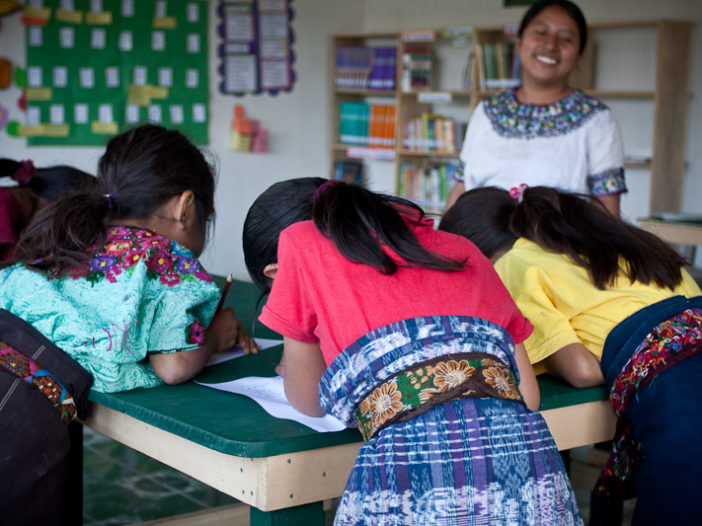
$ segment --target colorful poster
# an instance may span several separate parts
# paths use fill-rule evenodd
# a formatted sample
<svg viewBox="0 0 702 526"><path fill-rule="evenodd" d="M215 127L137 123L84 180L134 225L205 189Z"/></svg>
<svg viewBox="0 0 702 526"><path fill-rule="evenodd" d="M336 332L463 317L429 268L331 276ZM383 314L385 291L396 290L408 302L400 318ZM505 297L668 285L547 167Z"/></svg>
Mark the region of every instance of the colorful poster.
<svg viewBox="0 0 702 526"><path fill-rule="evenodd" d="M28 145L104 145L109 137L137 124L149 122L181 130L196 144L208 144L209 97L208 82L208 6L206 0L31 0L32 17L25 16L28 76L26 125L22 127L22 135L28 136Z"/></svg>
<svg viewBox="0 0 702 526"><path fill-rule="evenodd" d="M221 76L220 89L222 93L235 95L268 93L275 94L281 91L291 91L294 80L294 73L292 67L294 54L292 50L293 34L290 25L292 17L292 10L289 5L292 0L220 0L219 13L221 20L219 27L219 34L222 39L219 49L220 63L219 71Z"/></svg>

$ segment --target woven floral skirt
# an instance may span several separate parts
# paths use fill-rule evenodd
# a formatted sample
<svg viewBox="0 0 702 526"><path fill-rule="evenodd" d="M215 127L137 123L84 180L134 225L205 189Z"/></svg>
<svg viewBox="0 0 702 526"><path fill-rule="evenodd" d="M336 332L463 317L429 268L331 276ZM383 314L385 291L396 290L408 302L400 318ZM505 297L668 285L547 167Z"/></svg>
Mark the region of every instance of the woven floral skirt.
<svg viewBox="0 0 702 526"><path fill-rule="evenodd" d="M541 415L526 408L521 402L491 398L465 398L442 403L407 421L394 423L382 429L362 447L349 478L335 517L335 525L488 525L582 525L574 496L559 453ZM489 353L516 370L512 340L501 327L482 319L465 317L434 317L407 320L373 331L342 352L326 371L320 384L321 401L327 410L351 425L355 408L373 387L399 371L438 356L474 352Z"/></svg>

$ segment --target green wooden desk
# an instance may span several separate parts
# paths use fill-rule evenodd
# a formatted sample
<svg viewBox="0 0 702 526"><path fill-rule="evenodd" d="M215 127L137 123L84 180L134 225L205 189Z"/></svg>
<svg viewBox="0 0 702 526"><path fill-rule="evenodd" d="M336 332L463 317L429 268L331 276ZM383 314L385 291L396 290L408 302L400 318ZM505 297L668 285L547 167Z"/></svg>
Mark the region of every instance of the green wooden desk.
<svg viewBox="0 0 702 526"><path fill-rule="evenodd" d="M164 386L115 394L91 393L92 411L85 425L251 505L251 526L288 524L323 525L322 500L340 496L360 446L360 434L352 429L331 433L318 433L296 422L272 418L252 399L189 383L176 386ZM542 377L539 382L542 394L541 410L560 450L610 440L614 433L614 416L608 405L602 388L574 389L554 378ZM273 363L279 359L282 349L278 347L207 368L197 379L209 382L220 382L244 376L273 376ZM255 319L254 308L258 296L253 284L234 281L227 300L248 328ZM279 337L258 323L254 332L257 337Z"/></svg>

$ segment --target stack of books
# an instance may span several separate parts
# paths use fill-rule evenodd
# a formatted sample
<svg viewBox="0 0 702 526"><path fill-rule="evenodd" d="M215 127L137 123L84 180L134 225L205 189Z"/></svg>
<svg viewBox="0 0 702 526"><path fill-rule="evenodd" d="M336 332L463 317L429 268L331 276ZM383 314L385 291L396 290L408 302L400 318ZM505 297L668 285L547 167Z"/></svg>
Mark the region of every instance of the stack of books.
<svg viewBox="0 0 702 526"><path fill-rule="evenodd" d="M372 148L380 148L393 149L395 144L395 105L373 104L362 102L355 102L345 101L340 104L340 143L347 145L362 146Z"/></svg>
<svg viewBox="0 0 702 526"><path fill-rule="evenodd" d="M454 120L443 116L426 113L422 113L421 115L409 120L405 125L403 141L403 147L408 150L424 152L453 153L460 151L466 125L465 123L458 123Z"/></svg>
<svg viewBox="0 0 702 526"><path fill-rule="evenodd" d="M515 52L515 47L513 42L500 40L495 42L491 41L483 42L480 47L481 53L480 59L482 67L480 81L480 87L483 89L504 89L518 86L520 83L520 59L519 54Z"/></svg>
<svg viewBox="0 0 702 526"><path fill-rule="evenodd" d="M341 46L336 48L335 86L339 89L388 90L394 90L396 82L396 47Z"/></svg>
<svg viewBox="0 0 702 526"><path fill-rule="evenodd" d="M404 92L408 92L431 89L432 85L433 59L433 52L431 46L427 44L404 44L402 51L402 60L401 87Z"/></svg>
<svg viewBox="0 0 702 526"><path fill-rule="evenodd" d="M460 169L460 162L443 163L429 162L404 162L399 165L397 189L398 187L398 196L410 199L428 211L440 211L445 208L447 196L455 183L454 176Z"/></svg>

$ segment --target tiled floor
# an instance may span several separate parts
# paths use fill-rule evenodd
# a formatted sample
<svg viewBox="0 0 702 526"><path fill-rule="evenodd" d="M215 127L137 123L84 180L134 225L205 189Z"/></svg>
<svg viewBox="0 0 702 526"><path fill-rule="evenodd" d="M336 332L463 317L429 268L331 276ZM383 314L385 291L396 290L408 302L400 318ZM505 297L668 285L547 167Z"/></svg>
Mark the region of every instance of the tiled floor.
<svg viewBox="0 0 702 526"><path fill-rule="evenodd" d="M84 495L83 514L84 526L122 526L235 503L236 500L150 458L85 427L84 432Z"/></svg>
<svg viewBox="0 0 702 526"><path fill-rule="evenodd" d="M84 526L115 526L130 525L223 506L232 506L238 502L234 499L168 467L85 427L84 439ZM587 525L590 493L599 473L599 467L604 461L605 452L590 448L579 448L571 451L570 476L583 517ZM633 503L628 501L625 505L623 526L630 526ZM236 523L226 522L230 526L248 526L247 519L238 519ZM162 526L176 523L157 521ZM189 520L185 519L177 524L188 524ZM331 520L332 510L327 513Z"/></svg>

